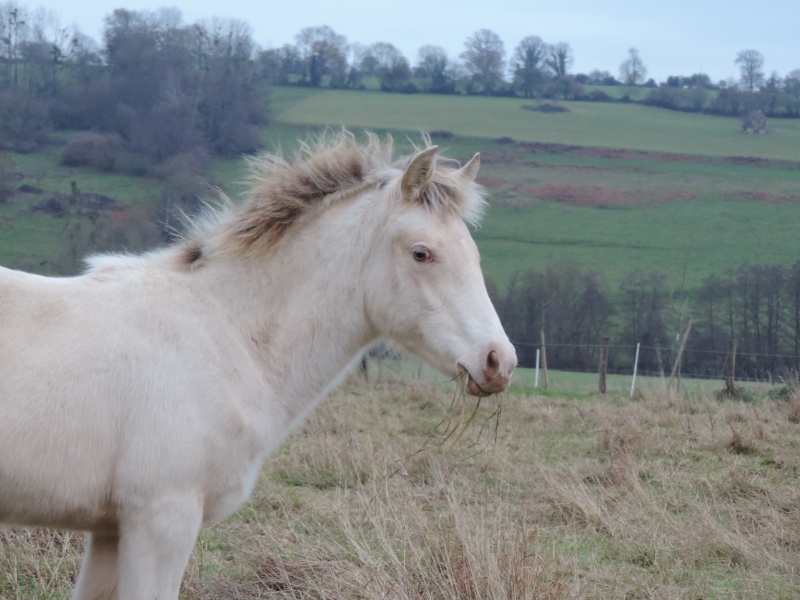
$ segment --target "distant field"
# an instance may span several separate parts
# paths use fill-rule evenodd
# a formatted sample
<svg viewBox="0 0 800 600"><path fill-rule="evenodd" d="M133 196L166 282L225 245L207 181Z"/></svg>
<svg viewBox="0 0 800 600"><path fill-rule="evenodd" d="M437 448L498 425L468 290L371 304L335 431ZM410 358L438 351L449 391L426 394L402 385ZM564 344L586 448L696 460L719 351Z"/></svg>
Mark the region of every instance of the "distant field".
<svg viewBox="0 0 800 600"><path fill-rule="evenodd" d="M489 139L509 137L515 140L714 156L754 156L771 159L800 160L800 120L772 120L773 134L766 136L748 136L740 134L740 120L735 118L683 113L628 104L561 102L571 112L551 114L522 110L522 106L536 103L532 100L482 97L413 94L409 95L333 90L312 90L296 88L275 88L272 94L276 120L285 123L309 125L344 125L354 128L370 128L418 131L448 130L460 135Z"/></svg>
<svg viewBox="0 0 800 600"><path fill-rule="evenodd" d="M532 101L460 96L407 95L278 87L271 90L272 121L262 134L267 149L293 150L297 140L328 125L393 133L400 153L410 152L407 136L418 141L420 130L449 133L433 137L446 154L464 160L479 150L483 157L480 179L489 192L491 207L483 224L474 234L482 253L484 270L502 290L512 274L570 260L597 272L613 294L627 274L635 270L668 273L670 287L698 287L707 276L745 263L790 265L800 259L800 150L800 121L773 121L774 134L763 136L740 135L738 119L685 114L627 104L565 103L571 113L545 114L520 109ZM55 150L43 155L11 155L21 183L44 188L39 196L18 194L6 205L0 205L0 264L36 269L57 251L67 220L29 211L32 204L54 192L68 193L73 180L80 190L106 194L125 206L152 202L160 192L160 182L155 179L102 175L89 170L59 167ZM214 162L208 177L232 196L240 197L246 166L241 158ZM729 156L758 158L731 160Z"/></svg>
<svg viewBox="0 0 800 600"><path fill-rule="evenodd" d="M492 205L483 224L474 234L482 252L484 270L502 288L514 272L544 268L555 262L570 260L599 273L613 291L625 275L635 270L668 273L672 286L697 287L708 276L745 263L789 265L800 259L800 240L796 225L800 220L800 161L800 150L800 121L773 121L773 135L749 137L739 133L739 119L687 114L627 104L565 103L570 113L548 114L520 110L528 101L513 99L320 91L295 88L275 88L272 98L276 121L280 126L313 127L345 125L355 129L395 130L397 139L423 131L447 131L453 136L433 138L447 154L464 160L479 150L483 157L480 181L487 187ZM773 161L725 158L750 156Z"/></svg>
<svg viewBox="0 0 800 600"><path fill-rule="evenodd" d="M673 161L654 154L607 154L581 151L561 153L533 152L522 146L485 142L482 181L489 190L492 204L483 226L474 233L484 257L484 269L501 287L513 273L533 268L540 270L557 261L575 261L587 270L595 270L613 289L628 273L636 270L669 274L671 286L696 287L711 274L744 264L791 264L800 259L800 236L796 233L800 214L800 165L773 163L751 165L723 160L707 160L685 156Z"/></svg>
<svg viewBox="0 0 800 600"><path fill-rule="evenodd" d="M63 250L62 245L68 228L80 222L84 231L89 227L80 216L56 216L32 210L35 204L56 195L71 195L73 181L77 191L98 194L111 197L121 206L151 206L160 192L161 182L155 179L102 173L89 169L65 167L58 165L58 152L52 148L41 154L8 153L17 177L16 186L28 185L43 190L38 193L17 193L5 204L0 204L0 265L17 267L49 273L50 267L46 264Z"/></svg>

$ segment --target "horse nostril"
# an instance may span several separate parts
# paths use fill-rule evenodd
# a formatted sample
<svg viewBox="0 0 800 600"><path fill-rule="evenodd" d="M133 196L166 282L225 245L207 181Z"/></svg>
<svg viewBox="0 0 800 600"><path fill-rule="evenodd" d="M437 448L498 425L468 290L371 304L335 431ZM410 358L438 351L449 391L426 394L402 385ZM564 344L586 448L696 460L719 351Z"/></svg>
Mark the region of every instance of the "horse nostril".
<svg viewBox="0 0 800 600"><path fill-rule="evenodd" d="M495 350L491 350L487 357L486 368L485 372L488 379L491 379L497 376L500 370L500 359L497 352Z"/></svg>

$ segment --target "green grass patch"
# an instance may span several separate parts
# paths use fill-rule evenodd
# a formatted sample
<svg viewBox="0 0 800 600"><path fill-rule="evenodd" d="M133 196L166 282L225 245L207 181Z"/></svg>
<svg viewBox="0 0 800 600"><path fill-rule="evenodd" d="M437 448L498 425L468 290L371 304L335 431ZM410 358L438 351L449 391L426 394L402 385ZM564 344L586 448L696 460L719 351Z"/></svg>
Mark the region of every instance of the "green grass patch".
<svg viewBox="0 0 800 600"><path fill-rule="evenodd" d="M567 102L568 113L546 114L520 110L525 100L460 96L408 95L276 86L269 95L274 119L262 134L266 149L291 154L301 140L331 125L394 134L398 153L409 153L421 130L448 133L433 137L447 155L466 160L479 150L483 158L480 180L488 189L491 205L483 225L473 233L482 253L484 271L502 290L513 275L531 269L542 270L556 262L571 261L596 272L612 294L631 271L666 273L671 287L697 288L706 277L746 263L791 265L800 257L800 237L796 236L797 207L800 202L800 167L796 150L800 145L800 120L775 120L772 136L743 136L736 119L678 113L629 104ZM34 267L58 252L58 237L65 225L59 219L29 212L31 204L54 193L70 193L73 180L80 191L109 195L123 205L152 204L162 189L158 180L60 167L56 147L41 155L11 155L20 183L43 188L43 194L18 195L0 209L0 264ZM207 177L234 199L243 196L247 167L243 159L214 160ZM727 160L728 155L754 156L772 160Z"/></svg>
<svg viewBox="0 0 800 600"><path fill-rule="evenodd" d="M716 156L755 156L772 159L798 160L797 149L800 145L800 120L771 120L773 133L764 137L740 134L740 119L685 113L621 103L560 102L570 112L553 114L522 110L531 101L524 99L416 94L407 95L337 90L317 90L276 87L272 94L275 120L286 123L320 125L342 125L353 128L377 128L410 131L449 130L461 135L491 139L508 137L514 140Z"/></svg>
<svg viewBox="0 0 800 600"><path fill-rule="evenodd" d="M796 234L797 207L800 202L800 166L795 162L800 144L800 120L773 121L773 135L748 137L739 133L739 119L675 112L629 104L564 102L570 113L546 114L520 110L524 100L458 96L406 95L277 87L273 92L276 123L303 128L330 126L392 130L399 142L422 131L446 131L454 135L435 140L447 154L466 161L476 150L483 153L481 180L488 188L492 205L483 224L474 234L483 256L483 270L502 290L513 274L532 269L542 270L555 262L572 261L599 274L612 292L631 271L667 273L671 287L696 288L709 276L743 264L793 264L800 256L800 238ZM586 150L569 152L541 144L578 145ZM778 161L728 160L729 156L751 156ZM532 152L522 142L539 143ZM606 148L624 150L617 153L591 149ZM521 143L498 143L504 137Z"/></svg>

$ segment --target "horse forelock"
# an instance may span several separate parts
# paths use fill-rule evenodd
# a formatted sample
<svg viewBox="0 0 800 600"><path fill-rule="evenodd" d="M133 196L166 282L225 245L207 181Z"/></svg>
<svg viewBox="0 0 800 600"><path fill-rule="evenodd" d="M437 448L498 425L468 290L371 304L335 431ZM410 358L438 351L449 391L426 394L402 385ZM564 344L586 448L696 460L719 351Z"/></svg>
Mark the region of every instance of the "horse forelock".
<svg viewBox="0 0 800 600"><path fill-rule="evenodd" d="M393 142L390 136L383 140L368 132L366 143L358 144L354 135L347 131L327 132L314 140L301 144L299 151L289 160L279 153L265 154L249 159L248 192L244 204L237 206L223 196L223 208L207 210L206 214L190 223L179 256L183 264L192 264L204 257L215 255L259 254L268 252L281 240L292 225L333 203L382 185L401 174L408 162L408 158L392 161ZM451 159L439 158L433 178L418 200L437 213L456 213L468 222L475 224L480 220L485 203L482 188L466 178L457 176ZM428 136L423 136L423 142L430 143Z"/></svg>
<svg viewBox="0 0 800 600"><path fill-rule="evenodd" d="M437 161L437 168L434 172L430 185L426 186L421 192L418 200L434 211L444 215L455 214L472 225L476 225L481 221L486 206L485 193L483 187L464 177L457 175L457 170L448 166L453 162L447 158ZM441 166L443 162L445 166Z"/></svg>

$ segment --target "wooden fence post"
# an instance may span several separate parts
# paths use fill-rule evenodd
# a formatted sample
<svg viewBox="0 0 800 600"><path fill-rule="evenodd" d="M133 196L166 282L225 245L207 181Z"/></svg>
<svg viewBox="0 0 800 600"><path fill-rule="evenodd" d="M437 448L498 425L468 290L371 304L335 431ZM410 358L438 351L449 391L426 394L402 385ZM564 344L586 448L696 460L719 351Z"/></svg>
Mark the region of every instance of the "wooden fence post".
<svg viewBox="0 0 800 600"><path fill-rule="evenodd" d="M736 396L734 381L735 360L736 350L736 345L735 341L731 339L728 343L728 353L726 359L725 390L726 396L733 398Z"/></svg>
<svg viewBox="0 0 800 600"><path fill-rule="evenodd" d="M608 346L609 338L605 335L602 339L599 367L599 390L601 394L605 394L607 390L606 378L608 355Z"/></svg>
<svg viewBox="0 0 800 600"><path fill-rule="evenodd" d="M637 375L639 358L640 348L640 342L637 342L635 356L634 360L632 381L631 385L630 398L634 398L636 379Z"/></svg>
<svg viewBox="0 0 800 600"><path fill-rule="evenodd" d="M543 377L543 388L548 390L547 356L546 355L546 344L544 328L540 330L541 348L542 367Z"/></svg>
<svg viewBox="0 0 800 600"><path fill-rule="evenodd" d="M679 372L682 356L690 331L693 325L693 320L690 319L681 341L668 384L667 389L670 390L674 379ZM678 388L679 390L679 383Z"/></svg>

